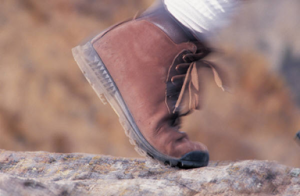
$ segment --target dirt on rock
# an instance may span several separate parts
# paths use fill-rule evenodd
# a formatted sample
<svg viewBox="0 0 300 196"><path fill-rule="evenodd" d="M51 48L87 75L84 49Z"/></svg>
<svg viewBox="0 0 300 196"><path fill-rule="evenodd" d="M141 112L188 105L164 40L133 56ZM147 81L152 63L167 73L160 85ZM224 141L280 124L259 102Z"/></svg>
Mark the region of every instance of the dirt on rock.
<svg viewBox="0 0 300 196"><path fill-rule="evenodd" d="M73 153L71 154L64 154L41 152L16 152L0 150L0 196L41 195L51 196L66 195L112 196L116 195L135 196L144 195L148 196L157 195L167 196L172 195L176 196L213 195L222 196L229 195L233 196L246 195L260 196L263 195L299 195L300 184L300 169L288 167L275 162L265 161L243 161L223 163L224 162L213 162L207 167L188 170L182 170L170 168L141 159L118 158L109 156Z"/></svg>

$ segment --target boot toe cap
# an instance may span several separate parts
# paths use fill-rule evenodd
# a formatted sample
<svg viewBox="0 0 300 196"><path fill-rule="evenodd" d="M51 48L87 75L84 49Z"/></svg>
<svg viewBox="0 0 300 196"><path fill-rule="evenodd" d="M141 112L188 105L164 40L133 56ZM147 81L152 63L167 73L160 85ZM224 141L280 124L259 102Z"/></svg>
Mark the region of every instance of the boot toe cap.
<svg viewBox="0 0 300 196"><path fill-rule="evenodd" d="M209 153L204 151L193 151L183 155L180 159L180 168L195 168L207 166L209 161Z"/></svg>

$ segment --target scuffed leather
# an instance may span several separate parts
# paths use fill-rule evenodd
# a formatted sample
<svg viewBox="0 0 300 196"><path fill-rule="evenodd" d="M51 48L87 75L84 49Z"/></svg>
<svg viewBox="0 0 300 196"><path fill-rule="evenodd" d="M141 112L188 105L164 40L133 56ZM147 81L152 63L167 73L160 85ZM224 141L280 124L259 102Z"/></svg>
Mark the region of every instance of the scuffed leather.
<svg viewBox="0 0 300 196"><path fill-rule="evenodd" d="M175 57L184 51L192 51L196 52L197 46L190 41L195 39L189 36L176 22L170 22L171 17L162 12L152 15L147 14L133 20L118 25L99 36L93 41L93 45L106 67L118 88L140 131L149 143L160 152L166 155L178 158L192 151L207 151L207 149L203 144L190 141L187 135L179 130L179 124L171 122L178 117L176 115L169 112L165 99L165 95L167 87L167 77L169 69L172 64Z"/></svg>

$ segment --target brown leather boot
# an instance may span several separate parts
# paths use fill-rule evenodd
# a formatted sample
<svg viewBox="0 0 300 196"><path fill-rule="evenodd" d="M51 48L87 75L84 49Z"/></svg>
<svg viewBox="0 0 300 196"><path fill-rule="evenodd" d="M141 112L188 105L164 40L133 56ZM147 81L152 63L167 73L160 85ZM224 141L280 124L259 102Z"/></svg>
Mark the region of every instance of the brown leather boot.
<svg viewBox="0 0 300 196"><path fill-rule="evenodd" d="M201 59L208 54L209 50L171 16L161 4L155 9L147 11L139 17L116 25L104 31L88 42L73 49L73 54L81 70L103 102L107 100L118 115L121 123L130 139L131 143L135 144L140 152L144 155L149 156L166 164L182 168L192 168L206 166L209 160L207 148L203 144L190 141L186 133L179 131L181 116L198 107L198 93L200 86L197 73L200 67L212 69L217 82L222 87L222 82L219 78L218 68Z"/></svg>

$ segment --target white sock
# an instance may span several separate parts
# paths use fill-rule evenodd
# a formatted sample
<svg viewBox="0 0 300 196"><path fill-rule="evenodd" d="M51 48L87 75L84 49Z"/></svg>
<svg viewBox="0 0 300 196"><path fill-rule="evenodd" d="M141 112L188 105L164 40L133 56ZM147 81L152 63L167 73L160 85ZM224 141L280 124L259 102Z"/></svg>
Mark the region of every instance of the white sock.
<svg viewBox="0 0 300 196"><path fill-rule="evenodd" d="M220 28L226 24L230 21L230 17L233 13L238 4L238 0L164 0L164 3L169 12L183 25L190 29L196 36L201 37L207 37L216 32L216 30Z"/></svg>

